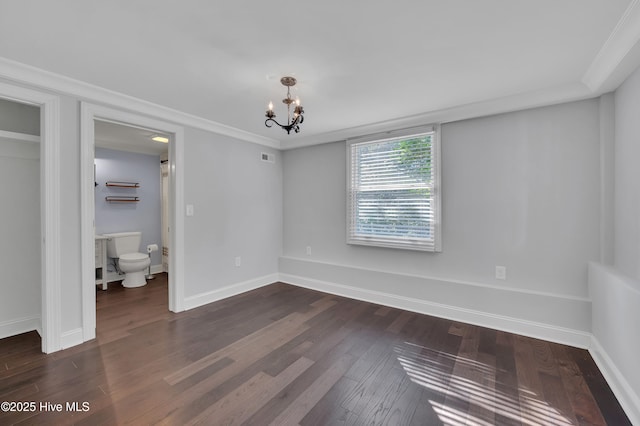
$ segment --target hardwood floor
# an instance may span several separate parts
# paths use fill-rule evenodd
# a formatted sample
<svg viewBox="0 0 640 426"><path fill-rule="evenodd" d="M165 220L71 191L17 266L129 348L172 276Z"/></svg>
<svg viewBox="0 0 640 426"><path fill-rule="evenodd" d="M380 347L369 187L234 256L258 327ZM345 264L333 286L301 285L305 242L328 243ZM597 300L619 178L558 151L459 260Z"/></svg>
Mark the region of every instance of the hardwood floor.
<svg viewBox="0 0 640 426"><path fill-rule="evenodd" d="M278 283L180 314L168 313L166 276L162 274L144 288L124 290L118 283L97 294L97 340L49 355L40 354L40 338L35 332L0 340L0 401L36 402L35 411L0 412L0 424L141 424L359 425L366 424L409 425L620 425L630 424L587 351L512 334L357 301ZM62 403L62 412L48 412L57 405Z"/></svg>

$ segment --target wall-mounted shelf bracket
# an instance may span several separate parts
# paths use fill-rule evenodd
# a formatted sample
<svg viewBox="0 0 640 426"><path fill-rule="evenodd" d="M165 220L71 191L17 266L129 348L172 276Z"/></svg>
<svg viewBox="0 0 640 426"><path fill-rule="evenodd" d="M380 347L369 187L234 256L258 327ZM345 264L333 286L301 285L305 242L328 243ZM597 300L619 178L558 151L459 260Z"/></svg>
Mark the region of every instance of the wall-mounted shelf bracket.
<svg viewBox="0 0 640 426"><path fill-rule="evenodd" d="M108 181L107 183L106 181L106 186L111 187L135 188L137 188L140 186L139 183L135 182L126 182L112 181Z"/></svg>
<svg viewBox="0 0 640 426"><path fill-rule="evenodd" d="M132 196L107 196L106 195L105 200L109 202L138 202L140 201L138 197Z"/></svg>

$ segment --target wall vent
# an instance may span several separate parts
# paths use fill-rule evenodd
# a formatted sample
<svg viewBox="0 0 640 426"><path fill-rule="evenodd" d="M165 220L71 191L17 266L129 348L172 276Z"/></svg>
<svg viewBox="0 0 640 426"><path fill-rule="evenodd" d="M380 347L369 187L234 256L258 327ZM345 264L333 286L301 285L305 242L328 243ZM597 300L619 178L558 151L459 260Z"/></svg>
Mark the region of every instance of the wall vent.
<svg viewBox="0 0 640 426"><path fill-rule="evenodd" d="M265 162L274 163L275 161L275 156L276 155L263 152L261 152L261 161Z"/></svg>

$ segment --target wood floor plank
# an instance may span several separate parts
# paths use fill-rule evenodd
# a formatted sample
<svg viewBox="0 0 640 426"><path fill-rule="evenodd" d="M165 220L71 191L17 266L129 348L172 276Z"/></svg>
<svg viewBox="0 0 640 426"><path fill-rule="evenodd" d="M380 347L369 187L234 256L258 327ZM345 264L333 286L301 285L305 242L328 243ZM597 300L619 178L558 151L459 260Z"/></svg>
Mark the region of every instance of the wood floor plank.
<svg viewBox="0 0 640 426"><path fill-rule="evenodd" d="M559 425L571 425L578 424L577 420L573 412L570 401L561 379L557 376L542 372L540 376L543 387L544 398L537 398L533 409L528 410L528 415L531 420L547 420ZM543 399L547 404L542 403Z"/></svg>
<svg viewBox="0 0 640 426"><path fill-rule="evenodd" d="M0 412L0 424L89 425L151 424L342 425L386 424L391 425L555 425L627 425L631 424L587 351L490 329L276 283L185 312L175 314L168 311L167 275L159 273L151 284L137 289L125 289L118 283L110 283L108 291L97 291L97 339L50 355L41 354L39 336L34 332L0 340L0 399L60 403L84 401L91 407L87 412Z"/></svg>
<svg viewBox="0 0 640 426"><path fill-rule="evenodd" d="M608 425L624 426L631 425L630 421L621 409L619 404L615 396L612 392L606 381L602 380L602 375L588 352L572 347L566 347L567 352L579 370L581 375L584 379L594 400L595 400L602 415Z"/></svg>
<svg viewBox="0 0 640 426"><path fill-rule="evenodd" d="M283 411L289 407L298 396L306 391L311 385L328 371L333 369L335 364L339 362L345 362L350 359L354 361L359 358L371 345L371 339L352 331L352 333L334 342L333 346L323 352L323 356L316 361L312 367L311 367L294 382L277 395L266 405L249 420L248 424L264 425L272 421ZM322 342L318 342L318 346L324 346Z"/></svg>
<svg viewBox="0 0 640 426"><path fill-rule="evenodd" d="M496 381L495 366L496 361L495 356L478 352L475 359L476 363L474 371L469 378L477 389L470 398L470 407L467 416L469 423L487 424L492 425L497 424L496 419L496 406L502 402L496 392L495 385Z"/></svg>
<svg viewBox="0 0 640 426"><path fill-rule="evenodd" d="M250 351L253 352L255 347L261 347L266 350L273 350L285 343L308 328L303 322L335 304L331 299L323 298L321 301L315 302L314 309L304 314L295 312L280 320L276 321L220 350L209 355L172 374L165 376L165 380L171 385L175 384L224 357L228 357L233 358L250 346Z"/></svg>
<svg viewBox="0 0 640 426"><path fill-rule="evenodd" d="M515 359L517 380L519 385L519 401L523 417L531 418L535 418L537 415L538 406L536 402L542 398L543 393L543 386L540 376L541 371L538 367L537 360L532 343L532 339L527 338L523 336L517 336L514 340L514 355Z"/></svg>
<svg viewBox="0 0 640 426"><path fill-rule="evenodd" d="M574 413L579 424L601 425L606 423L595 400L590 392L586 382L582 376L577 365L568 361L568 357L564 345L554 344L550 344L555 358L558 360L560 376L565 387Z"/></svg>
<svg viewBox="0 0 640 426"><path fill-rule="evenodd" d="M329 369L308 387L274 420L270 424L270 426L295 425L299 423L306 415L318 402L335 384L345 373L351 366L355 360L353 356L349 354L345 354L335 363L331 365Z"/></svg>
<svg viewBox="0 0 640 426"><path fill-rule="evenodd" d="M346 420L355 415L341 405L341 401L355 388L357 382L343 375L318 402L305 416L298 424L308 426L336 425L349 424ZM254 423L256 426L260 423Z"/></svg>
<svg viewBox="0 0 640 426"><path fill-rule="evenodd" d="M444 405L457 411L461 419L472 422L477 421L477 413L471 414L470 412L474 404L478 405L484 396L485 390L478 383L487 371L483 366L477 363L479 341L472 327L463 324L455 323L450 329L449 333L462 338L458 352L455 358L455 363L451 373L452 377L449 381L449 386L445 400Z"/></svg>
<svg viewBox="0 0 640 426"><path fill-rule="evenodd" d="M226 397L208 408L193 419L186 425L209 425L217 423L227 425L241 424L279 392L313 364L313 360L301 357L275 377L262 373L233 391Z"/></svg>
<svg viewBox="0 0 640 426"><path fill-rule="evenodd" d="M398 317L394 321L394 322L387 327L387 331L389 331L397 335L403 328L416 314L406 311L402 311Z"/></svg>

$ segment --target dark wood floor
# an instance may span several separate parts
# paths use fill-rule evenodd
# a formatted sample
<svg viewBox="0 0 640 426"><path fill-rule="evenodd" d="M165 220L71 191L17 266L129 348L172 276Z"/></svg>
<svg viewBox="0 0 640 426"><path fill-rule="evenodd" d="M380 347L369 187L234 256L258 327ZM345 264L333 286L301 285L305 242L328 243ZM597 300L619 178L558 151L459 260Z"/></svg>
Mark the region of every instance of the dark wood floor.
<svg viewBox="0 0 640 426"><path fill-rule="evenodd" d="M38 406L34 412L0 412L0 424L148 424L357 425L372 424L405 425L621 425L630 424L587 351L511 334L338 297L279 283L180 314L168 313L166 276L162 275L142 289L125 289L113 283L106 292L97 291L98 339L51 355L41 355L39 338L35 332L0 340L0 401L34 401ZM63 413L44 412L39 403L63 404ZM78 412L67 411L67 402L78 402Z"/></svg>

